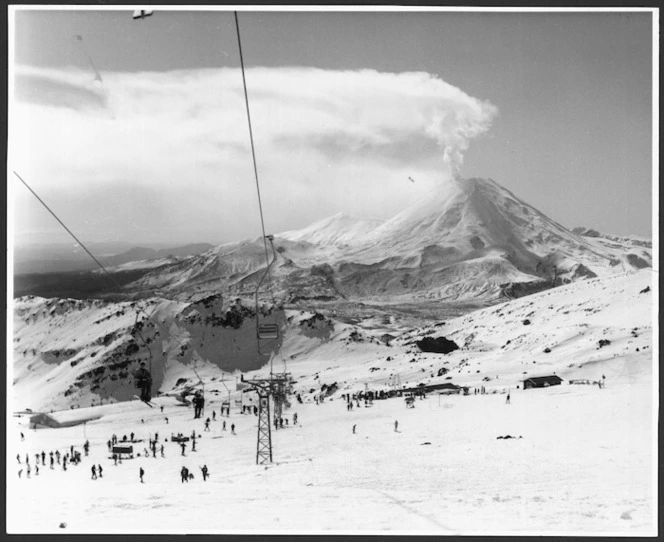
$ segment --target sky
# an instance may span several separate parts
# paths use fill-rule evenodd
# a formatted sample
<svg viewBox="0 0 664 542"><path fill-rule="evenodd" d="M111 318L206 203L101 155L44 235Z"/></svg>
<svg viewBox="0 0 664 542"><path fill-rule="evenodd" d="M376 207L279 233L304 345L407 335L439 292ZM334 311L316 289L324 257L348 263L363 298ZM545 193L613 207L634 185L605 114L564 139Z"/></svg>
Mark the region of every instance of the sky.
<svg viewBox="0 0 664 542"><path fill-rule="evenodd" d="M652 236L652 12L451 12L447 11L325 12L243 11L238 14L266 234L297 229L338 212L387 219L455 176L491 178L566 227L586 226L611 234ZM151 17L134 21L129 10L44 9L16 9L10 13L10 68L9 169L17 172L81 240L92 242L229 242L262 234L233 12L156 10ZM14 240L17 244L71 241L66 232L15 177L9 186Z"/></svg>

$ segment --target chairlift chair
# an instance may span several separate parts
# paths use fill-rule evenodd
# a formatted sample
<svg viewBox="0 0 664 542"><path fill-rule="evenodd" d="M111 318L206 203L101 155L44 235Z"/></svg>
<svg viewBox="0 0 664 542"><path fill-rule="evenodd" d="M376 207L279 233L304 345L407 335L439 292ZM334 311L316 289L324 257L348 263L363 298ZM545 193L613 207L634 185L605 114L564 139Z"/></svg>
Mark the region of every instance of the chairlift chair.
<svg viewBox="0 0 664 542"><path fill-rule="evenodd" d="M260 323L259 318L259 312L258 293L263 282L267 276L271 268L278 258L274 247L272 234L264 237L270 242L272 250L273 256L257 286L255 292L256 321L257 329L256 333L259 353L263 353L260 349L260 340L277 340L279 337L279 329L277 323Z"/></svg>
<svg viewBox="0 0 664 542"><path fill-rule="evenodd" d="M278 325L273 323L265 323L263 324L259 324L258 329L258 339L273 340L279 338Z"/></svg>

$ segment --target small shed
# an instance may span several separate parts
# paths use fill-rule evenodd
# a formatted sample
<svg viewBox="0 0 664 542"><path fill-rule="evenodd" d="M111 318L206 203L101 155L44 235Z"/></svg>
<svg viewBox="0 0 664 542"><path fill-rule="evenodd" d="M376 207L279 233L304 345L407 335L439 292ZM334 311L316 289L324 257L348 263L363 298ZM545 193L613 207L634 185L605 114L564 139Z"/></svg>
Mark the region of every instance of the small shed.
<svg viewBox="0 0 664 542"><path fill-rule="evenodd" d="M523 380L523 389L536 388L540 388L547 387L555 385L560 385L563 379L556 375L547 375L549 376L532 377Z"/></svg>

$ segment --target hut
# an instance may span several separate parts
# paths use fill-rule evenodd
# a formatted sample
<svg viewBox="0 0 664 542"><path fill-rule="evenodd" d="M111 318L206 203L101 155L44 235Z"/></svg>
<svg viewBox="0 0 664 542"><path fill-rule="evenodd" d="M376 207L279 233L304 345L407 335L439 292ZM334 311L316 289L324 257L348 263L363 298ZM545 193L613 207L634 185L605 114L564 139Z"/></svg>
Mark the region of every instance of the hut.
<svg viewBox="0 0 664 542"><path fill-rule="evenodd" d="M547 387L555 385L560 385L563 379L556 375L547 375L549 376L531 377L523 380L523 389L536 388L540 388Z"/></svg>

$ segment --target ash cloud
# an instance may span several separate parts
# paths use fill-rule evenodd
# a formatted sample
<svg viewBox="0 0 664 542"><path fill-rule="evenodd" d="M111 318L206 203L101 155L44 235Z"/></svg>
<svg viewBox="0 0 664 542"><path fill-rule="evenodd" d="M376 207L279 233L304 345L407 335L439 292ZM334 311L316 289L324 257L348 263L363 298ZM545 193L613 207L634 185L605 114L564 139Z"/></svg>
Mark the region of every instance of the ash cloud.
<svg viewBox="0 0 664 542"><path fill-rule="evenodd" d="M230 240L254 234L255 196L241 72L233 68L131 73L105 72L103 88L96 88L87 73L71 70L49 70L17 66L15 98L11 105L10 154L13 167L27 175L35 186L53 194L83 188L90 204L78 212L84 224L92 224L113 187L132 182L159 192L160 201L173 208L162 212L178 222L168 236L180 233L187 240L203 231L224 232ZM248 69L246 75L261 184L266 196L265 213L273 231L292 230L338 211L386 217L396 213L430 189L425 182L409 183L408 176L436 181L458 174L471 141L488 130L497 112L495 106L472 97L435 76L424 72L383 73L372 70L340 71L298 67ZM155 218L146 213L133 220L134 228L151 228ZM219 203L235 211L233 220L219 211ZM93 239L96 233L92 228L86 232Z"/></svg>

